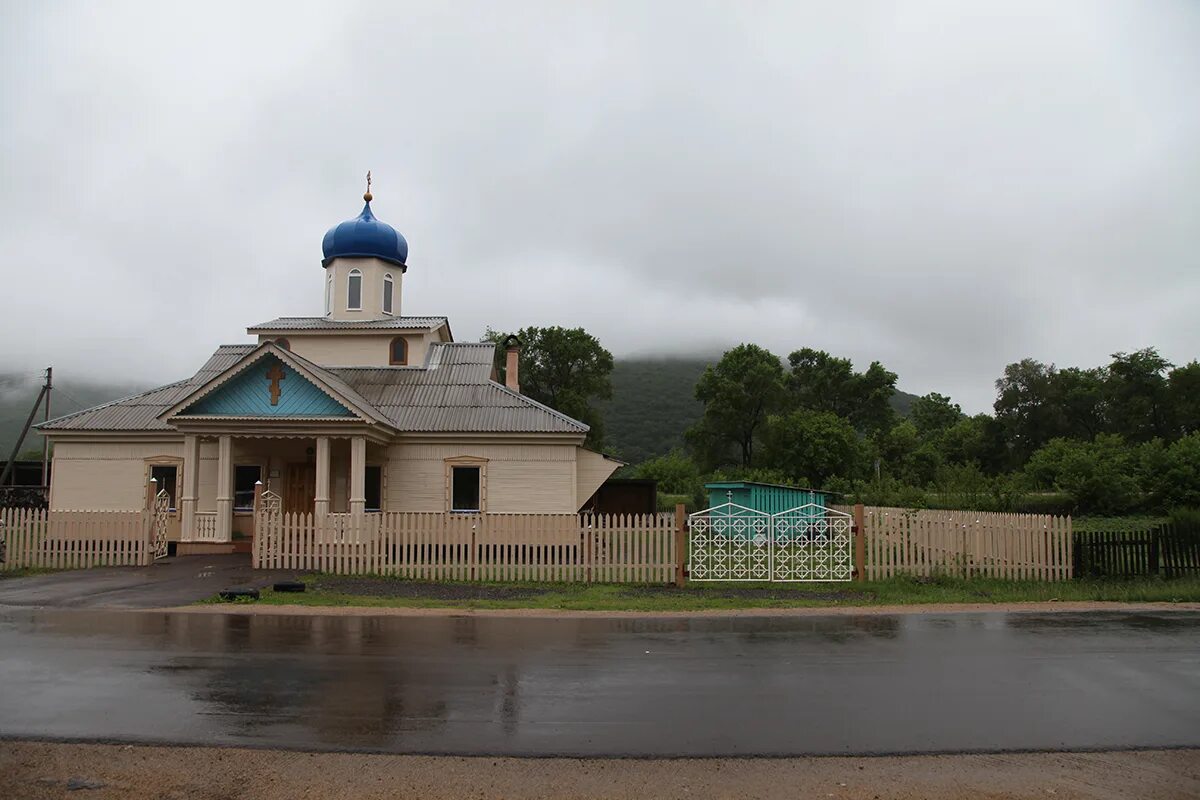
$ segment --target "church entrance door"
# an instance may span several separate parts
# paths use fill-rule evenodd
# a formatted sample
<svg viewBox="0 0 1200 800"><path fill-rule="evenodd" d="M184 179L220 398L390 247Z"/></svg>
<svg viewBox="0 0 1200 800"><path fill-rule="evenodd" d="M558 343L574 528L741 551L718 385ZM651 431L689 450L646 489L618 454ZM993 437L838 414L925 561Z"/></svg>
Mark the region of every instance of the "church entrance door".
<svg viewBox="0 0 1200 800"><path fill-rule="evenodd" d="M314 512L315 486L315 464L309 463L294 463L288 465L286 490L284 496L284 510L289 513L310 513Z"/></svg>

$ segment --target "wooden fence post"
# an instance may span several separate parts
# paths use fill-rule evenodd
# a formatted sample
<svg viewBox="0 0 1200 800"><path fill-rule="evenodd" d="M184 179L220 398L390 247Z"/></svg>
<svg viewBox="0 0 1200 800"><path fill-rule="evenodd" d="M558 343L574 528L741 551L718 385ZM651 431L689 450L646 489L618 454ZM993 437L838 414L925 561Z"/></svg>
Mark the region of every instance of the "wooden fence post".
<svg viewBox="0 0 1200 800"><path fill-rule="evenodd" d="M676 504L675 547L676 564L675 569L675 585L682 588L686 582L685 567L687 548L687 516L685 503Z"/></svg>
<svg viewBox="0 0 1200 800"><path fill-rule="evenodd" d="M854 561L857 580L861 582L866 581L865 509L863 504L859 503L853 507L854 545Z"/></svg>

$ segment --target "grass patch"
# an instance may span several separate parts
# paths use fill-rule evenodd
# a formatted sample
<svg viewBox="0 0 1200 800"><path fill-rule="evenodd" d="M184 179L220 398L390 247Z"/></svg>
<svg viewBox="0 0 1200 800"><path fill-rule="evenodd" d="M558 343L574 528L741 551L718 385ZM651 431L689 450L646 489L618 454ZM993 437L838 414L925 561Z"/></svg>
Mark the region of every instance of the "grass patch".
<svg viewBox="0 0 1200 800"><path fill-rule="evenodd" d="M308 590L303 593L278 593L264 589L259 604L276 605L492 609L675 611L722 609L1021 602L1038 601L1200 602L1200 577L1170 581L1150 579L1132 581L1086 580L1058 583L936 577L926 579L905 577L862 583L830 583L796 584L750 583L692 584L683 588L653 585L549 583L487 583L425 582L388 577L319 575L307 577Z"/></svg>
<svg viewBox="0 0 1200 800"><path fill-rule="evenodd" d="M1140 532L1168 522L1169 518L1165 516L1140 515L1138 516L1090 516L1076 517L1072 519L1072 530L1078 532L1090 532L1094 531L1113 532Z"/></svg>

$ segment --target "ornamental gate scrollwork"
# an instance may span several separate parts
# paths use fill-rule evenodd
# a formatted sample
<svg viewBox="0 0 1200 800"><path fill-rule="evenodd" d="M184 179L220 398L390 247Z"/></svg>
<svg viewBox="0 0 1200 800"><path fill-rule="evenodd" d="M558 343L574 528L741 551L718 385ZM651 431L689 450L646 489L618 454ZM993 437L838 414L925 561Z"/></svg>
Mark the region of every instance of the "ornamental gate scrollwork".
<svg viewBox="0 0 1200 800"><path fill-rule="evenodd" d="M690 546L689 551L689 578L698 581L765 581L771 579L770 543L771 529L771 516L730 502L689 515Z"/></svg>
<svg viewBox="0 0 1200 800"><path fill-rule="evenodd" d="M809 504L772 515L732 503L727 503L689 515L688 519L689 541L689 579L695 581L849 581L853 573L853 528L851 515L816 504Z"/></svg>
<svg viewBox="0 0 1200 800"><path fill-rule="evenodd" d="M167 536L171 515L171 498L166 489L161 489L154 497L152 511L152 555L155 560L167 557L168 553L168 541Z"/></svg>
<svg viewBox="0 0 1200 800"><path fill-rule="evenodd" d="M266 490L260 495L257 510L260 515L269 517L273 517L279 515L282 509L282 497L270 490Z"/></svg>

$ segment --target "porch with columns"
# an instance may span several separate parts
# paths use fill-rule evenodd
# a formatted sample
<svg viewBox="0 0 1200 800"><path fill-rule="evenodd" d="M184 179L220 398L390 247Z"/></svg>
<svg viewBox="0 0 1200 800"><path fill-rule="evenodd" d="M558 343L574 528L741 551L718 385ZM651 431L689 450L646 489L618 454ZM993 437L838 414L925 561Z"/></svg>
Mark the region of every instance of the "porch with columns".
<svg viewBox="0 0 1200 800"><path fill-rule="evenodd" d="M235 540L235 519L250 524L252 537L253 517L243 508L235 510L235 466L257 466L260 470L260 483L293 502L290 510L312 512L320 517L329 514L334 507L336 476L339 513L363 514L366 507L366 479L368 459L368 437L364 435L316 435L297 433L250 434L224 433L211 435L185 432L180 494L180 544L231 545ZM302 487L288 486L285 469L312 466L312 503L308 505L307 479ZM212 442L216 450L215 477L212 473L212 455ZM305 507L298 507L293 504L302 497ZM335 448L341 451L339 459L334 457ZM247 536L244 523L240 535Z"/></svg>

